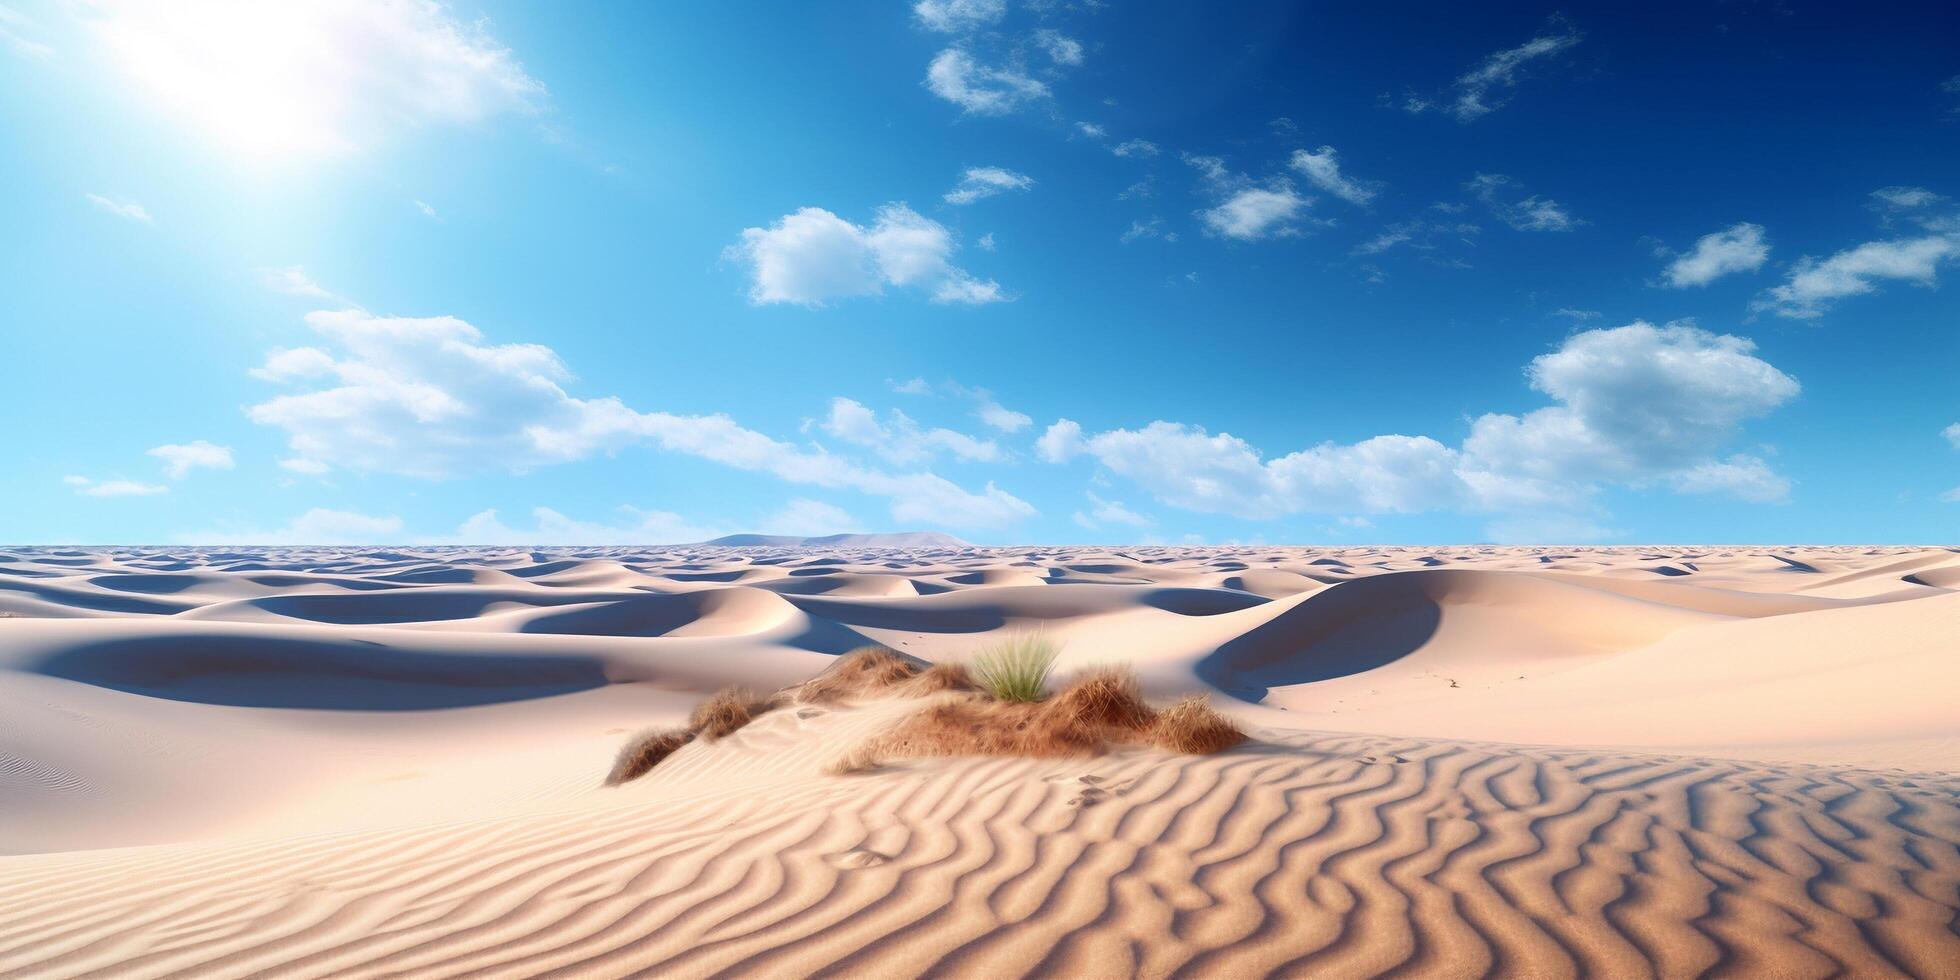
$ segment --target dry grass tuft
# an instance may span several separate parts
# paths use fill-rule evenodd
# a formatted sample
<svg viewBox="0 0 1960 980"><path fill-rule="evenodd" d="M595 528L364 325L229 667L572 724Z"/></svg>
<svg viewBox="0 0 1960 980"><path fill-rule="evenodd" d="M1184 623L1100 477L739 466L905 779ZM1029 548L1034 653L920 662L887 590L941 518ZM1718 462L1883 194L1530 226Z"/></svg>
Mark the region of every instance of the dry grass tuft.
<svg viewBox="0 0 1960 980"><path fill-rule="evenodd" d="M670 755L693 740L695 735L694 731L683 729L671 730L651 729L635 735L620 751L603 785L616 786L642 776Z"/></svg>
<svg viewBox="0 0 1960 980"><path fill-rule="evenodd" d="M937 693L956 692L973 692L979 690L965 665L954 663L935 663L905 683L899 693L908 697L921 697Z"/></svg>
<svg viewBox="0 0 1960 980"><path fill-rule="evenodd" d="M690 718L689 727L709 742L724 737L744 727L758 715L768 711L768 704L759 700L747 689L731 687L723 689L696 707Z"/></svg>
<svg viewBox="0 0 1960 980"><path fill-rule="evenodd" d="M1200 698L1189 699L1159 714L1147 705L1133 671L1104 667L1083 674L1049 700L1035 702L996 700L984 694L960 693L945 696L833 762L827 771L834 773L860 772L895 759L973 755L1045 758L1101 754L1114 745L1142 743L1189 754L1212 754L1244 742L1244 733Z"/></svg>
<svg viewBox="0 0 1960 980"><path fill-rule="evenodd" d="M615 785L638 777L697 736L711 742L732 733L772 707L795 703L826 703L870 697L934 697L932 701L890 729L834 759L824 770L833 774L862 772L894 759L974 755L1043 758L1096 755L1116 745L1146 744L1183 754L1212 754L1245 742L1245 733L1198 696L1158 712L1145 702L1135 673L1110 666L1082 672L1052 697L1041 700L1053 648L1037 638L1012 650L1027 669L1016 673L1003 696L984 674L977 679L961 664L930 665L882 647L868 647L843 655L815 678L761 701L742 688L725 688L694 709L688 730L647 732L635 737L622 751L606 784Z"/></svg>
<svg viewBox="0 0 1960 980"><path fill-rule="evenodd" d="M800 703L831 703L884 693L920 674L921 662L887 648L874 646L860 648L843 655L810 681L781 693Z"/></svg>
<svg viewBox="0 0 1960 980"><path fill-rule="evenodd" d="M1246 735L1230 720L1217 712L1204 696L1192 696L1157 714L1149 733L1151 744L1170 751L1191 754L1212 754L1235 746L1246 740Z"/></svg>
<svg viewBox="0 0 1960 980"><path fill-rule="evenodd" d="M1132 670L1104 666L1081 674L1066 688L1052 699L1050 711L1065 715L1079 724L1139 732L1151 726L1153 712L1142 696L1140 683Z"/></svg>

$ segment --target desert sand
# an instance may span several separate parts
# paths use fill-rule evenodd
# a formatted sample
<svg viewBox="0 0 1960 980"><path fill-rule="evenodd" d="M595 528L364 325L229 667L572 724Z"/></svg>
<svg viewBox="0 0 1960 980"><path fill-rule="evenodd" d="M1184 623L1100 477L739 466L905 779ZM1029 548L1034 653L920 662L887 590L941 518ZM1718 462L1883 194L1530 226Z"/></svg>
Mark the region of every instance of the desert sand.
<svg viewBox="0 0 1960 980"><path fill-rule="evenodd" d="M1960 954L1960 548L936 548L846 550L698 547L625 549L0 549L0 976L1129 976L1954 976ZM1037 629L1063 646L1057 673L1127 663L1154 700L1207 692L1255 741L1211 757L1129 749L1090 758L921 758L841 776L826 767L919 706L886 700L772 713L723 740L690 744L635 783L600 786L629 733L681 720L702 697L731 684L767 691L809 679L845 650L877 643L932 661L962 659L1001 636Z"/></svg>

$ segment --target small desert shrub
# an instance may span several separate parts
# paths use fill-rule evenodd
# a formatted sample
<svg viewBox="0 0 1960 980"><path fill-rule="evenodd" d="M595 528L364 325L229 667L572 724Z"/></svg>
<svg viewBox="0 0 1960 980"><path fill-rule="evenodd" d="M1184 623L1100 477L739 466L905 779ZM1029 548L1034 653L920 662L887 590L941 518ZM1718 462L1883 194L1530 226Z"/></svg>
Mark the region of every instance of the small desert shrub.
<svg viewBox="0 0 1960 980"><path fill-rule="evenodd" d="M690 728L707 740L711 741L724 737L745 726L756 716L768 710L768 704L760 701L746 689L732 687L723 689L696 707L690 718Z"/></svg>
<svg viewBox="0 0 1960 980"><path fill-rule="evenodd" d="M1011 702L1037 702L1045 696L1046 684L1058 653L1056 645L1038 634L1026 634L1006 640L976 656L971 662L969 669L976 682L996 699Z"/></svg>
<svg viewBox="0 0 1960 980"><path fill-rule="evenodd" d="M832 703L853 698L880 694L920 674L920 662L887 648L872 646L857 649L841 656L814 679L781 693L800 703Z"/></svg>
<svg viewBox="0 0 1960 980"><path fill-rule="evenodd" d="M1169 751L1191 754L1212 754L1235 746L1246 740L1245 734L1231 721L1213 709L1204 696L1192 696L1158 713L1150 729L1150 742Z"/></svg>
<svg viewBox="0 0 1960 980"><path fill-rule="evenodd" d="M612 769L606 778L605 785L616 786L644 775L667 757L694 739L694 732L686 729L666 730L653 729L639 733L626 743L619 753Z"/></svg>

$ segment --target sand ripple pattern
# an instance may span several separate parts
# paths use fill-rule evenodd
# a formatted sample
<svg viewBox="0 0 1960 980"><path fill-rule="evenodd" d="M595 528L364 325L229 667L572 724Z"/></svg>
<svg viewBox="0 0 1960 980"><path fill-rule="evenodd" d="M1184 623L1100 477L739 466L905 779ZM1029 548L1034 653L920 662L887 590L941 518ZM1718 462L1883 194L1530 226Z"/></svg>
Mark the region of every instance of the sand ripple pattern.
<svg viewBox="0 0 1960 980"><path fill-rule="evenodd" d="M6 859L0 873L0 972L8 976L1033 976L1941 976L1960 963L1960 778L1366 737L1289 734L1221 756L1182 761L1147 753L1078 761L940 760L851 777L770 778L690 797L684 767L601 808L432 828L251 844L172 846ZM784 734L813 720L786 716L755 738L817 750ZM728 744L705 755L757 759L753 745Z"/></svg>

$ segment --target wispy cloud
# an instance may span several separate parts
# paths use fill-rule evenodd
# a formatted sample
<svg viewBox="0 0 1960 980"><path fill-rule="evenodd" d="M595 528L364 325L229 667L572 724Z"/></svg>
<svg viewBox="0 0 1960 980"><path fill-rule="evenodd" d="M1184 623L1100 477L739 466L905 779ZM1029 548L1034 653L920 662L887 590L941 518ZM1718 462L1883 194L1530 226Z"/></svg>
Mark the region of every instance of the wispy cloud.
<svg viewBox="0 0 1960 980"><path fill-rule="evenodd" d="M1582 35L1562 18L1555 17L1543 33L1517 46L1492 53L1456 79L1447 95L1433 99L1416 96L1407 96L1401 106L1407 111L1420 113L1434 109L1445 111L1461 122L1468 123L1489 114L1507 103L1509 93L1535 64L1570 49L1580 43Z"/></svg>
<svg viewBox="0 0 1960 980"><path fill-rule="evenodd" d="M125 219L148 223L152 221L152 215L139 203L118 201L95 193L87 193L86 199L103 211Z"/></svg>
<svg viewBox="0 0 1960 980"><path fill-rule="evenodd" d="M1586 223L1572 216L1564 205L1552 199L1526 194L1516 181L1501 174L1477 174L1465 187L1484 204L1494 216L1516 230L1556 232L1569 231Z"/></svg>
<svg viewBox="0 0 1960 980"><path fill-rule="evenodd" d="M957 205L964 205L1008 191L1026 190L1035 184L1034 178L999 167L987 166L969 168L965 171L959 184L944 195L944 201Z"/></svg>

